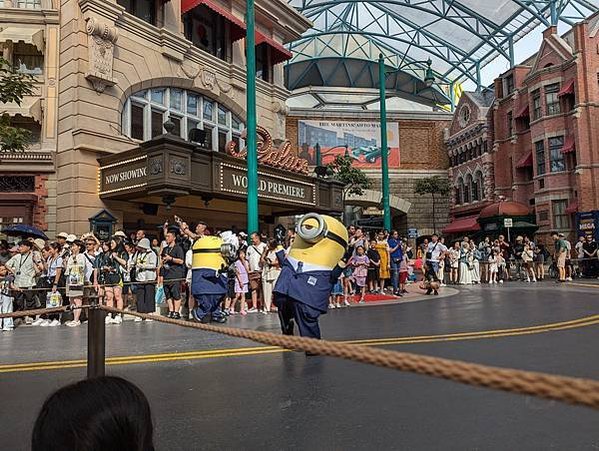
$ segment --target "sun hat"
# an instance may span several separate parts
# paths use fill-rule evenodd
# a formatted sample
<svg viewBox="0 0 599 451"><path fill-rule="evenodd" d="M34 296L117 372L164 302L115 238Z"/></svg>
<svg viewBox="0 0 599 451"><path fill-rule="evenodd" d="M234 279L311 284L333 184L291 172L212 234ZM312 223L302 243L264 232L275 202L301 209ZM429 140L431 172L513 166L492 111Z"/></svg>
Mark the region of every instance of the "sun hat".
<svg viewBox="0 0 599 451"><path fill-rule="evenodd" d="M146 251L151 249L151 247L150 242L148 238L143 238L138 242L136 246L141 249L146 250Z"/></svg>
<svg viewBox="0 0 599 451"><path fill-rule="evenodd" d="M61 232L55 236L58 238L62 238L66 240L68 237L70 235L65 232Z"/></svg>
<svg viewBox="0 0 599 451"><path fill-rule="evenodd" d="M128 238L124 231L120 230L119 230L114 233L115 238L116 237Z"/></svg>
<svg viewBox="0 0 599 451"><path fill-rule="evenodd" d="M76 235L72 234L68 234L66 240L68 243L72 243L78 239Z"/></svg>
<svg viewBox="0 0 599 451"><path fill-rule="evenodd" d="M39 238L37 238L33 240L33 242L34 246L40 251L42 251L46 244L46 243L43 239Z"/></svg>

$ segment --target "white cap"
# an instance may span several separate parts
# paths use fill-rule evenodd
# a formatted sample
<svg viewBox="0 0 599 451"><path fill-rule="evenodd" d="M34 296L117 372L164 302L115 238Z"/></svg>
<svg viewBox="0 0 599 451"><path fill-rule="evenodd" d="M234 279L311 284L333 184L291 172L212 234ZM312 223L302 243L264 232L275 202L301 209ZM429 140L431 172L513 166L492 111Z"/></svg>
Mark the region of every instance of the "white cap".
<svg viewBox="0 0 599 451"><path fill-rule="evenodd" d="M77 240L77 236L73 234L68 234L66 238L66 241L70 243L72 243Z"/></svg>
<svg viewBox="0 0 599 451"><path fill-rule="evenodd" d="M120 230L119 230L115 232L114 235L115 236L119 237L126 238L127 236L124 231Z"/></svg>
<svg viewBox="0 0 599 451"><path fill-rule="evenodd" d="M60 238L67 239L69 235L65 232L61 232L55 237Z"/></svg>

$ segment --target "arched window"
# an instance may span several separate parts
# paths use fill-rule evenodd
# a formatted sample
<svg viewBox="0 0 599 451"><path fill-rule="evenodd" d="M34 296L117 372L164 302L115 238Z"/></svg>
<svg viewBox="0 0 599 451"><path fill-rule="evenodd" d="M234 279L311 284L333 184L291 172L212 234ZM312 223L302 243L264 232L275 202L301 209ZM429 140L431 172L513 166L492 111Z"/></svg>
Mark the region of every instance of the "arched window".
<svg viewBox="0 0 599 451"><path fill-rule="evenodd" d="M469 203L471 200L472 181L472 177L471 174L467 174L465 179L464 186L464 190L463 199L464 203Z"/></svg>
<svg viewBox="0 0 599 451"><path fill-rule="evenodd" d="M485 199L484 190L484 184L482 171L478 170L476 174L475 178L477 182L478 192L478 200L482 200L481 201Z"/></svg>
<svg viewBox="0 0 599 451"><path fill-rule="evenodd" d="M122 116L122 133L131 138L142 141L147 141L166 132L162 125L169 120L176 126L173 133L184 139L202 144L197 130L202 130L206 133L203 147L216 151L224 151L226 143L232 140L236 142L239 148L245 146L240 137L244 125L240 119L220 104L195 92L177 88L168 88L164 87L139 91L130 96L125 103Z"/></svg>
<svg viewBox="0 0 599 451"><path fill-rule="evenodd" d="M460 177L457 184L455 188L456 200L456 205L461 205L463 202L464 186L464 182L462 178L463 177Z"/></svg>
<svg viewBox="0 0 599 451"><path fill-rule="evenodd" d="M479 193L479 181L477 176L475 175L476 176L472 179L471 192L472 200L473 202L478 201L480 200Z"/></svg>

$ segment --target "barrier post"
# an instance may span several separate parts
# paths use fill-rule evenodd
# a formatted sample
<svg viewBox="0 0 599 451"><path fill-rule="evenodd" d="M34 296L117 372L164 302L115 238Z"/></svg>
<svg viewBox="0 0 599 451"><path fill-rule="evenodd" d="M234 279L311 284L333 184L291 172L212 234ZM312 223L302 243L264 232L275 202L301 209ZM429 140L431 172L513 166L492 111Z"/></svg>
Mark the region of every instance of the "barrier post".
<svg viewBox="0 0 599 451"><path fill-rule="evenodd" d="M92 378L105 376L105 312L99 308L100 304L100 299L96 296L92 301L90 308L88 310L88 326L87 371L87 378Z"/></svg>

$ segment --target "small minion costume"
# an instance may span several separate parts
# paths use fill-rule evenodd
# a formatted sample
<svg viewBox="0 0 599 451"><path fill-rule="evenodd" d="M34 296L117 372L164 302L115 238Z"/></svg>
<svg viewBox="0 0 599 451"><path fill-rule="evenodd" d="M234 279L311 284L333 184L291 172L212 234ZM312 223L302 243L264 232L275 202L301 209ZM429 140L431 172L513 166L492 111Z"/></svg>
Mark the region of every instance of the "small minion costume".
<svg viewBox="0 0 599 451"><path fill-rule="evenodd" d="M343 260L347 255L348 234L342 223L330 216L308 213L300 219L296 227L296 237L287 255L283 250L276 252L282 269L274 289L274 302L277 306L283 334L293 335L294 321L297 325L301 336L321 339L321 335L318 321L319 315L327 312L329 295L334 284L345 267Z"/></svg>
<svg viewBox="0 0 599 451"><path fill-rule="evenodd" d="M192 276L191 291L196 301L197 306L192 312L195 319L201 322L206 322L211 320L217 322L225 322L226 318L219 308L220 303L227 290L227 281L226 272L221 272L226 266L226 262L222 254L223 241L220 237L214 236L206 236L196 240L192 248L193 257L192 260Z"/></svg>

